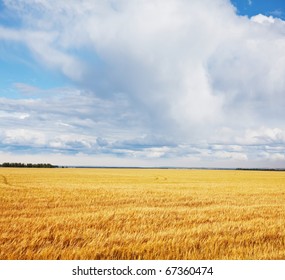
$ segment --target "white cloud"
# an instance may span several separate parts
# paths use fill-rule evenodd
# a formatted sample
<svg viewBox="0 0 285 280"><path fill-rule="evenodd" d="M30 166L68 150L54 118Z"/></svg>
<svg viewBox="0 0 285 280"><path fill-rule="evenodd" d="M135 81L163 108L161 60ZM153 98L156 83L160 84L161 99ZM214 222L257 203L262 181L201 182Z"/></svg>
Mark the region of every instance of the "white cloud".
<svg viewBox="0 0 285 280"><path fill-rule="evenodd" d="M14 101L2 100L6 116L16 109L27 120L25 129L35 128L45 135L46 145L55 149L76 147L85 151L110 152L148 158L163 158L187 155L192 158L223 159L233 161L248 161L258 157L258 145L284 145L285 67L285 24L282 20L261 15L250 18L236 16L234 7L226 0L176 0L134 1L120 0L116 1L86 0L80 1L18 0L4 0L5 5L23 21L22 29L0 28L0 40L25 44L37 60L51 69L62 72L80 90L57 90L46 93L49 98L42 96L43 90L19 83L16 88L21 92L34 92L38 98ZM150 147L136 147L138 138L145 142L147 137L151 138ZM175 144L155 146L155 138L148 135L154 135L158 138ZM78 143L67 140L77 133L83 134ZM100 148L96 139L104 139L106 146ZM23 123L12 123L21 130ZM45 129L41 128L40 123L45 125Z"/></svg>
<svg viewBox="0 0 285 280"><path fill-rule="evenodd" d="M33 145L37 146L40 145L44 145L46 141L45 139L45 135L42 133L36 130L34 131L30 129L29 130L23 129L7 129L4 133L4 135L3 144L10 145L14 144L19 145Z"/></svg>
<svg viewBox="0 0 285 280"><path fill-rule="evenodd" d="M238 161L242 160L248 160L248 159L247 155L243 153L233 152L222 151L218 151L213 154L214 157L220 159L226 159Z"/></svg>
<svg viewBox="0 0 285 280"><path fill-rule="evenodd" d="M257 15L252 17L251 16L251 20L254 22L261 24L270 24L275 23L275 19L271 16L268 16L270 17L260 14Z"/></svg>
<svg viewBox="0 0 285 280"><path fill-rule="evenodd" d="M261 152L259 155L260 157L270 161L285 161L285 153L273 153L265 152Z"/></svg>
<svg viewBox="0 0 285 280"><path fill-rule="evenodd" d="M275 145L285 145L285 130L281 130L280 128L270 128L262 127L260 128L255 130L249 129L245 131L245 134L240 137L236 137L236 142L240 144L251 145L253 144L258 145L274 144Z"/></svg>
<svg viewBox="0 0 285 280"><path fill-rule="evenodd" d="M80 80L84 72L84 66L77 58L72 56L65 52L58 49L54 46L58 38L57 38L56 34L43 31L29 30L17 30L9 28L5 28L0 26L0 39L13 42L25 44L30 50L36 59L42 64L46 67L50 68L59 69L63 74L72 79L76 81Z"/></svg>

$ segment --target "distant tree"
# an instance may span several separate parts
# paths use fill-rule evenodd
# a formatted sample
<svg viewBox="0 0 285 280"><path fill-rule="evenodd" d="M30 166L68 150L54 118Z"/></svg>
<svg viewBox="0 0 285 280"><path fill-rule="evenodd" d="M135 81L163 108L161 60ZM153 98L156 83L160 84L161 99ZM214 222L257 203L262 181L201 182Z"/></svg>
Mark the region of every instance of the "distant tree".
<svg viewBox="0 0 285 280"><path fill-rule="evenodd" d="M29 163L28 164L22 163L13 163L5 162L2 164L0 164L0 167L21 168L58 168L58 166L47 163L39 163L35 164Z"/></svg>

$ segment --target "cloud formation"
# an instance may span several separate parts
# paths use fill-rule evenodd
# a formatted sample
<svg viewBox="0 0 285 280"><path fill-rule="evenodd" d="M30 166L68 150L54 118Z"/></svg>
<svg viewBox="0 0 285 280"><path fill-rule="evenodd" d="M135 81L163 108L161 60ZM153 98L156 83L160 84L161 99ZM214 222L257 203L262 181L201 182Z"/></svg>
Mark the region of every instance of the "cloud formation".
<svg viewBox="0 0 285 280"><path fill-rule="evenodd" d="M73 86L69 88L55 88L48 91L18 82L13 86L23 95L28 92L34 96L17 99L1 98L1 145L9 152L17 148L71 154L101 154L126 158L157 159L151 163L167 165L177 164L212 165L218 164L229 165L267 165L268 158L278 165L284 165L285 103L285 22L272 16L257 15L252 18L237 16L235 7L228 0L178 0L132 1L122 0L94 1L86 0L80 1L18 0L4 0L5 6L20 23L20 27L0 26L0 40L12 45L19 44L26 47L38 63L49 69L63 74Z"/></svg>

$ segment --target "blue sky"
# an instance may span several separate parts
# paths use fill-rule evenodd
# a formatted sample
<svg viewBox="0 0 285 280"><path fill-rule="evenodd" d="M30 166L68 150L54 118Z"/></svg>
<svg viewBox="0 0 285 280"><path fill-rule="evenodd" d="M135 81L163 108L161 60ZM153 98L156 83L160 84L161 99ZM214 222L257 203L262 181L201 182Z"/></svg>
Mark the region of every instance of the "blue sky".
<svg viewBox="0 0 285 280"><path fill-rule="evenodd" d="M238 14L242 15L246 15L250 17L258 14L262 14L268 16L272 15L270 16L278 17L282 19L285 19L285 2L282 0L232 0L232 3L236 6L238 10Z"/></svg>
<svg viewBox="0 0 285 280"><path fill-rule="evenodd" d="M114 8L114 1L85 0L79 1L21 0L2 0L0 4L0 161L49 162L55 164L125 166L247 167L285 167L285 125L284 121L285 89L285 24L284 20L285 2L280 0L264 1L192 0L159 0L150 2L141 0L137 2L118 0Z"/></svg>

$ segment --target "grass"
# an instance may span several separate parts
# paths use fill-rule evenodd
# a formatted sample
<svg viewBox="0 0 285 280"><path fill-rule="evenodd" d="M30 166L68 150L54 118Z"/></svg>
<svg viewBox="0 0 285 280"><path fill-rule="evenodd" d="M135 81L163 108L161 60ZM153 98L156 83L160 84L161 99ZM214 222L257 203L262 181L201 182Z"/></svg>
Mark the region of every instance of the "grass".
<svg viewBox="0 0 285 280"><path fill-rule="evenodd" d="M218 259L222 260L233 259L245 260L250 259L285 259L285 172L200 170L119 169L34 169L0 168L0 259L102 259L106 260L121 259L161 259Z"/></svg>

